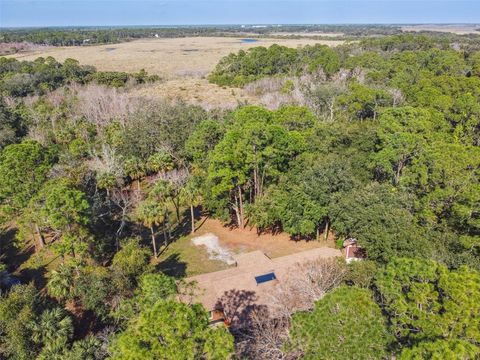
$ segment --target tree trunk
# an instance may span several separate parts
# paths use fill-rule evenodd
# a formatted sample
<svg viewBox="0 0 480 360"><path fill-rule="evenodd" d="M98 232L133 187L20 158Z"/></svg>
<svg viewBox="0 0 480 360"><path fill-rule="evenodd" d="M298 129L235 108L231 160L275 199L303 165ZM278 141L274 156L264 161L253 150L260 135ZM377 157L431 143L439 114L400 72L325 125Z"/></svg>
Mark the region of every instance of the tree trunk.
<svg viewBox="0 0 480 360"><path fill-rule="evenodd" d="M255 199L258 195L258 180L257 169L257 165L255 165L254 170L254 197Z"/></svg>
<svg viewBox="0 0 480 360"><path fill-rule="evenodd" d="M329 109L330 111L329 120L332 121L334 116L334 110L335 98L333 98L330 104Z"/></svg>
<svg viewBox="0 0 480 360"><path fill-rule="evenodd" d="M156 246L156 241L154 233L153 226L151 226L150 229L151 231L152 245L155 259L159 258L158 257Z"/></svg>
<svg viewBox="0 0 480 360"><path fill-rule="evenodd" d="M168 215L168 211L166 211L164 217L167 230L168 234L168 241L169 243L172 237L171 235L171 231L170 220Z"/></svg>
<svg viewBox="0 0 480 360"><path fill-rule="evenodd" d="M115 237L116 247L116 251L118 252L120 248L119 241L120 238L124 228L126 224L126 216L125 209L126 208L122 209L122 218L121 223L119 227L116 232Z"/></svg>
<svg viewBox="0 0 480 360"><path fill-rule="evenodd" d="M136 180L137 184L137 191L139 191L139 193L141 189L140 184L140 179L138 179Z"/></svg>
<svg viewBox="0 0 480 360"><path fill-rule="evenodd" d="M266 170L266 165L263 169L262 175L259 183L259 195L262 195L263 193L263 189L265 180Z"/></svg>
<svg viewBox="0 0 480 360"><path fill-rule="evenodd" d="M166 214L164 214L163 227L164 244L166 247L168 244L168 240L169 240L167 236L167 219Z"/></svg>
<svg viewBox="0 0 480 360"><path fill-rule="evenodd" d="M238 185L238 189L239 197L238 195L239 201L239 206L240 224L240 228L243 229L244 227L244 219L243 204L241 187L239 186Z"/></svg>
<svg viewBox="0 0 480 360"><path fill-rule="evenodd" d="M258 170L257 155L256 151L256 147L257 146L253 145L253 151L255 155L254 158L254 163L255 163L253 168L254 174L253 172L254 182L254 198L256 198L259 194L259 181L258 176L259 178Z"/></svg>
<svg viewBox="0 0 480 360"><path fill-rule="evenodd" d="M399 184L401 173L405 164L406 160L406 159L403 158L398 162L397 167L395 174L394 181L394 185L396 186Z"/></svg>
<svg viewBox="0 0 480 360"><path fill-rule="evenodd" d="M194 208L193 203L191 206L190 204L191 220L191 234L194 234L195 232L195 221L194 212Z"/></svg>
<svg viewBox="0 0 480 360"><path fill-rule="evenodd" d="M324 233L324 240L328 240L329 230L329 220L327 219L326 221Z"/></svg>
<svg viewBox="0 0 480 360"><path fill-rule="evenodd" d="M45 241L40 229L38 225L38 224L35 223L35 231L37 232L39 247L41 250L45 245Z"/></svg>
<svg viewBox="0 0 480 360"><path fill-rule="evenodd" d="M177 200L173 199L172 200L172 201L175 207L176 212L177 222L180 222L180 206L178 202L178 198Z"/></svg>
<svg viewBox="0 0 480 360"><path fill-rule="evenodd" d="M237 225L240 227L241 220L240 215L239 207L238 203L238 199L235 193L234 197L235 201L233 208L234 211L236 216L237 221Z"/></svg>
<svg viewBox="0 0 480 360"><path fill-rule="evenodd" d="M319 228L317 225L316 232L316 240L319 241Z"/></svg>

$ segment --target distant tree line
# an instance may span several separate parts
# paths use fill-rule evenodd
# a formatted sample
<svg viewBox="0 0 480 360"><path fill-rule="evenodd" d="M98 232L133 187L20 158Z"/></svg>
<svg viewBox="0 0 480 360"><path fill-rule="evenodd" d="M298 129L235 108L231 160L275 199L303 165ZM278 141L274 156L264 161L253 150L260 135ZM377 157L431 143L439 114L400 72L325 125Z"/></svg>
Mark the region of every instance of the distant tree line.
<svg viewBox="0 0 480 360"><path fill-rule="evenodd" d="M0 30L0 42L8 43L25 41L36 44L59 46L75 46L89 44L101 44L116 43L138 38L145 38L158 36L162 38L193 36L222 36L245 32L263 35L273 31L278 32L338 32L353 36L361 36L370 34L387 35L397 33L401 30L397 27L378 25L313 25L309 26L299 25L292 25L257 27L253 26L227 25L225 26L186 26L164 27L129 27L121 28L117 27L109 28L82 27L76 28L42 28L14 29L4 28Z"/></svg>

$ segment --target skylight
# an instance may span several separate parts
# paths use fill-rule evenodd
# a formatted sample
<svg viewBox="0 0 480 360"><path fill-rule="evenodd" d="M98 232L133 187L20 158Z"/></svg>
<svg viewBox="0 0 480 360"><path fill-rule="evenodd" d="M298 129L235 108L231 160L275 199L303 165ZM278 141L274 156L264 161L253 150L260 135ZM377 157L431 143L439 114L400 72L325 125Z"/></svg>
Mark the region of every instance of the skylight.
<svg viewBox="0 0 480 360"><path fill-rule="evenodd" d="M255 278L257 285L264 283L269 281L276 280L276 277L274 272L271 272L263 275L257 276Z"/></svg>

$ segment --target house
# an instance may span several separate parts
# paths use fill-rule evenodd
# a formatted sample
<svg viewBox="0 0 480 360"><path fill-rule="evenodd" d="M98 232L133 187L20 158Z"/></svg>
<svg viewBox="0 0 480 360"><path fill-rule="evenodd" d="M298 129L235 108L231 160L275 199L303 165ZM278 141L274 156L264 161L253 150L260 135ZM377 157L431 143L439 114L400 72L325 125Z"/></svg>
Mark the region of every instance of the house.
<svg viewBox="0 0 480 360"><path fill-rule="evenodd" d="M291 267L298 263L303 263L321 258L327 258L341 256L341 252L337 249L327 248L314 249L272 259L259 250L235 256L236 266L225 270L194 276L186 279L187 282L195 282L197 286L197 293L194 300L200 302L209 313L211 324L223 322L228 324L239 325L247 318L252 311L264 307L268 308L271 298L269 294L275 285L282 281Z"/></svg>
<svg viewBox="0 0 480 360"><path fill-rule="evenodd" d="M356 261L366 259L366 253L365 249L364 249L358 245L357 240L358 239L353 238L349 238L343 242L344 251L345 259L347 263L351 263L352 261Z"/></svg>

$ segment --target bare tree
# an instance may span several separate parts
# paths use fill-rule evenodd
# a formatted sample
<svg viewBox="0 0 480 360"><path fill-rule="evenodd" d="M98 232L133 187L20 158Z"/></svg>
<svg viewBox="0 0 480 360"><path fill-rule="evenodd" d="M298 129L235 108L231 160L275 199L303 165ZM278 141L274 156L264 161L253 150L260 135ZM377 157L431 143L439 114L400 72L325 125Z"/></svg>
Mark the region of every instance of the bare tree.
<svg viewBox="0 0 480 360"><path fill-rule="evenodd" d="M316 114L318 116L326 120L333 121L334 119L338 96L345 91L345 86L342 84L336 84L327 83L316 85L311 84L303 85L302 89L305 95L305 105L309 106Z"/></svg>
<svg viewBox="0 0 480 360"><path fill-rule="evenodd" d="M138 103L135 99L128 96L128 94L119 89L106 87L94 84L89 84L84 86L72 85L71 87L77 94L78 99L77 112L90 122L95 125L98 130L109 124L114 120L118 121L124 128L129 115L137 109Z"/></svg>
<svg viewBox="0 0 480 360"><path fill-rule="evenodd" d="M128 218L128 215L135 204L140 200L140 196L139 192L127 188L121 189L116 188L112 190L110 198L113 203L120 211L120 225L117 230L115 234L115 240L117 252L119 249L119 240Z"/></svg>
<svg viewBox="0 0 480 360"><path fill-rule="evenodd" d="M394 107L395 107L403 104L405 100L403 93L398 89L387 89L387 91L392 97L393 104L391 105Z"/></svg>
<svg viewBox="0 0 480 360"><path fill-rule="evenodd" d="M304 311L313 308L315 302L323 297L327 292L332 290L340 284L344 278L347 272L346 263L338 259L325 259L319 258L319 259L301 264L298 264L289 269L288 275L277 285L274 291L270 294L272 303L271 310L275 318L290 318L293 313L299 311Z"/></svg>
<svg viewBox="0 0 480 360"><path fill-rule="evenodd" d="M95 336L100 343L100 345L95 352L95 359L103 359L107 358L112 355L110 351L112 341L115 335L119 330L113 326L107 326L98 333Z"/></svg>
<svg viewBox="0 0 480 360"><path fill-rule="evenodd" d="M240 335L237 347L240 359L244 357L255 359L264 360L282 360L295 358L291 354L287 354L283 349L284 345L289 339L289 319L285 318L273 318L267 309L260 309L259 311L255 311L251 314L250 327L249 331Z"/></svg>
<svg viewBox="0 0 480 360"><path fill-rule="evenodd" d="M120 158L116 153L114 149L107 144L102 144L102 147L100 151L93 150L92 159L88 163L89 168L94 171L98 174L111 174L116 180L117 185L122 185L124 176L125 176L123 167Z"/></svg>

